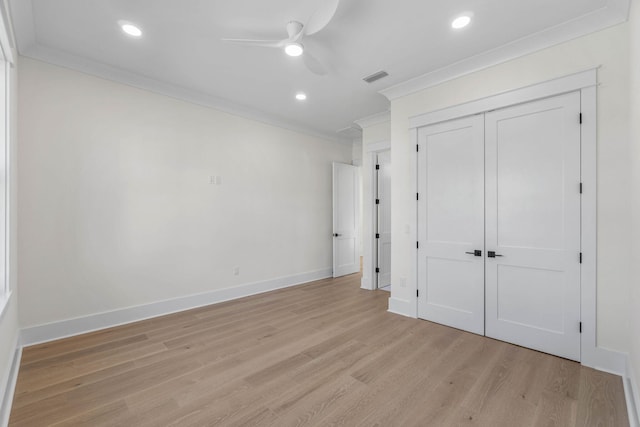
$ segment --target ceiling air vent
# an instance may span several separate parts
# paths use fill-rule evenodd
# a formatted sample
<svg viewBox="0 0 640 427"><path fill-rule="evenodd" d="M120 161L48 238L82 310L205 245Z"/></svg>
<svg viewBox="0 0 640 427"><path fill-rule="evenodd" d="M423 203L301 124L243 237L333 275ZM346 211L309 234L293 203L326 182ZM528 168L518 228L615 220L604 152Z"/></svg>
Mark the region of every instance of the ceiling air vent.
<svg viewBox="0 0 640 427"><path fill-rule="evenodd" d="M383 78L388 76L389 74L385 71L380 71L364 78L363 79L364 81L368 83L372 83Z"/></svg>

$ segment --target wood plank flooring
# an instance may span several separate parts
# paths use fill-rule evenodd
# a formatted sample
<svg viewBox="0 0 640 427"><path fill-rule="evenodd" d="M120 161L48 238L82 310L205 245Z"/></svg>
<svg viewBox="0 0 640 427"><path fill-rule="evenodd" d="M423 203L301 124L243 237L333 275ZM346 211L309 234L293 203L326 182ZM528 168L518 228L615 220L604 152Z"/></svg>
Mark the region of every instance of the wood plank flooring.
<svg viewBox="0 0 640 427"><path fill-rule="evenodd" d="M489 426L493 427L564 426L628 426L621 378L596 371L563 359L420 320L406 318L386 312L389 292L360 290L360 274L337 279L331 279L140 322L24 349L10 421L11 426L339 426Z"/></svg>

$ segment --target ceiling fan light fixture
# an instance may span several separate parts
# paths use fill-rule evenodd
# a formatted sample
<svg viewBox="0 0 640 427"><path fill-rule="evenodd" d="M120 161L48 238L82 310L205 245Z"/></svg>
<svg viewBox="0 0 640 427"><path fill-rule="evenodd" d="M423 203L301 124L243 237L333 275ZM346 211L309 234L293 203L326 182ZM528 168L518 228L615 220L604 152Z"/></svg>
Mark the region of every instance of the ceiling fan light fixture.
<svg viewBox="0 0 640 427"><path fill-rule="evenodd" d="M121 29L127 34L133 37L138 37L142 36L142 32L140 28L130 23L121 23Z"/></svg>
<svg viewBox="0 0 640 427"><path fill-rule="evenodd" d="M461 15L453 20L451 24L452 28L455 29L461 29L465 27L470 24L471 20L471 16L467 15Z"/></svg>
<svg viewBox="0 0 640 427"><path fill-rule="evenodd" d="M295 57L302 55L304 49L302 45L302 44L295 42L291 43L288 43L285 47L285 53L290 56Z"/></svg>

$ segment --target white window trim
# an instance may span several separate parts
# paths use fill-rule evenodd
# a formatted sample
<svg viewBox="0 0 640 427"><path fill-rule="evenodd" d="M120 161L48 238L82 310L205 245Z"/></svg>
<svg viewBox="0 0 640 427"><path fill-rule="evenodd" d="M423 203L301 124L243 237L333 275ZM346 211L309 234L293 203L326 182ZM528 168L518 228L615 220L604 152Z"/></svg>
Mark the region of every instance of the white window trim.
<svg viewBox="0 0 640 427"><path fill-rule="evenodd" d="M11 299L12 293L10 278L11 259L10 254L12 237L11 232L11 190L13 186L11 178L12 173L11 162L12 155L11 146L11 115L10 115L12 100L10 95L11 91L11 77L15 60L9 32L7 28L5 19L0 19L0 58L5 68L4 73L4 81L0 82L4 87L4 109L5 131L3 136L5 140L5 201L5 241L1 243L5 245L5 259L0 261L5 263L5 273L4 282L0 291L0 321L2 319ZM6 9L2 8L3 15Z"/></svg>

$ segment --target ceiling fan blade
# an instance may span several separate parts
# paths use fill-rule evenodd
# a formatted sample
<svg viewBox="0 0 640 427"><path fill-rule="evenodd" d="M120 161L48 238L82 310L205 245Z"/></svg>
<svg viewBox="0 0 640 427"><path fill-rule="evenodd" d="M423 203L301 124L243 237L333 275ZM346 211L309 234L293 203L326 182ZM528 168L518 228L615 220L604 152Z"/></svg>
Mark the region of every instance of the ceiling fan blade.
<svg viewBox="0 0 640 427"><path fill-rule="evenodd" d="M303 55L304 64L311 72L317 75L323 76L327 74L327 70L325 66L316 58L307 51L305 51Z"/></svg>
<svg viewBox="0 0 640 427"><path fill-rule="evenodd" d="M289 36L288 41L291 42L297 42L301 39L304 34L304 25L297 21L290 21L287 25L287 32Z"/></svg>
<svg viewBox="0 0 640 427"><path fill-rule="evenodd" d="M321 0L322 4L313 14L305 26L304 30L306 35L310 35L318 32L328 25L335 14L339 4L339 0Z"/></svg>
<svg viewBox="0 0 640 427"><path fill-rule="evenodd" d="M286 39L285 41L281 40L261 40L239 39L222 39L222 41L230 43L239 44L249 46L267 47L274 48L280 48L284 46Z"/></svg>

